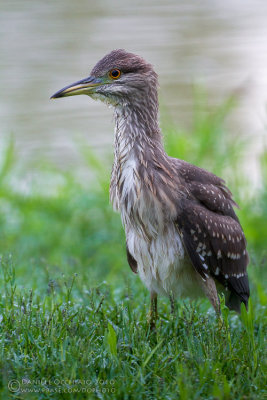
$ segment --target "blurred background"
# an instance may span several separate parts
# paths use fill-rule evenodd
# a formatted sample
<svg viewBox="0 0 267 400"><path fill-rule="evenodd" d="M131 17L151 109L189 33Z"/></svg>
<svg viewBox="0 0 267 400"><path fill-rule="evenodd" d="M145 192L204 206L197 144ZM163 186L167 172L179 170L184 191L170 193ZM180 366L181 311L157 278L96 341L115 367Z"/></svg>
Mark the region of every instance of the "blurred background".
<svg viewBox="0 0 267 400"><path fill-rule="evenodd" d="M253 139L248 153L249 161L244 167L252 175L257 173L257 158L261 150L266 120L267 78L267 4L265 0L204 0L200 2L184 0L161 0L87 1L75 1L9 0L0 4L0 132L1 142L12 134L20 163L24 165L35 160L48 159L63 168L74 167L78 170L83 167L75 143L81 141L86 143L98 152L111 150L113 139L112 111L84 96L56 101L48 100L53 93L67 84L87 76L94 65L101 57L114 48L123 48L141 55L154 65L159 75L161 112L181 128L192 129L194 97L194 85L204 85L209 100L203 107L209 111L218 105L225 98L234 93L238 95L238 105L233 115L226 120L228 135L249 136Z"/></svg>

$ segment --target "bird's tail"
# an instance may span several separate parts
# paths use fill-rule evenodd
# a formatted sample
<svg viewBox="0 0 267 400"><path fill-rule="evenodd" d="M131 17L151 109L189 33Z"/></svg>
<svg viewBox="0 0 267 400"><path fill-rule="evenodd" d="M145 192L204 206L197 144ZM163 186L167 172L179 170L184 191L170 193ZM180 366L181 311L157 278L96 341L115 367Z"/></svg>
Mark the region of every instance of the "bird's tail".
<svg viewBox="0 0 267 400"><path fill-rule="evenodd" d="M226 306L231 310L233 310L240 314L241 311L241 302L242 302L239 296L233 292L231 292L226 302ZM244 302L246 309L248 308L248 302Z"/></svg>

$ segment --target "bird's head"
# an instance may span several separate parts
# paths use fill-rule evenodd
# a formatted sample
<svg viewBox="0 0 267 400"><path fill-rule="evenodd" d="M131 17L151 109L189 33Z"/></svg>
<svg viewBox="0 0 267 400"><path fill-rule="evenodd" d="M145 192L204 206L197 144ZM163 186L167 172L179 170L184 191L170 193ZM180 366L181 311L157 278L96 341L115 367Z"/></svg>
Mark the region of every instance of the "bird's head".
<svg viewBox="0 0 267 400"><path fill-rule="evenodd" d="M123 106L129 104L140 104L140 100L144 100L145 97L156 95L157 89L157 74L154 72L153 67L140 57L134 54L126 52L125 50L114 50L102 58L91 71L90 76L65 87L57 92L51 97L52 99L82 94L90 96L94 99L98 99L114 106Z"/></svg>

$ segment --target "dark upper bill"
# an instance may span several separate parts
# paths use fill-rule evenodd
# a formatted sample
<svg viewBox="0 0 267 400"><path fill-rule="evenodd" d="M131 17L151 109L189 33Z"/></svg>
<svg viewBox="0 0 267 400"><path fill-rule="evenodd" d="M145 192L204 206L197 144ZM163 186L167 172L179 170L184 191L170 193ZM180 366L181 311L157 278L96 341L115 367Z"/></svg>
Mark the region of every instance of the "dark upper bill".
<svg viewBox="0 0 267 400"><path fill-rule="evenodd" d="M90 76L86 78L71 84L58 91L54 94L51 97L51 99L81 94L89 94L89 93L94 91L94 88L104 83L102 81L100 78L97 78Z"/></svg>

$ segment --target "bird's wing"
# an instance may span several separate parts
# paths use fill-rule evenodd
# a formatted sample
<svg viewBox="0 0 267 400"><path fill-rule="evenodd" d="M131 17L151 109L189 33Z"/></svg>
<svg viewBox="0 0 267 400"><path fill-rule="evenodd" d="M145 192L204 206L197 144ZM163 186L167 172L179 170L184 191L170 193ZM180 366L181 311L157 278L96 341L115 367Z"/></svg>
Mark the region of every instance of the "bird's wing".
<svg viewBox="0 0 267 400"><path fill-rule="evenodd" d="M179 210L179 214L176 222L183 239L184 244L193 265L205 281L208 276L213 277L234 293L247 305L249 294L249 284L246 270L249 259L246 247L246 240L241 226L233 208L237 204L233 201L231 193L225 185L223 180L208 172L185 162L179 160L179 174L186 182L188 189L188 196L180 200Z"/></svg>
<svg viewBox="0 0 267 400"><path fill-rule="evenodd" d="M126 246L127 260L130 267L134 273L137 273L138 271L137 261L134 258L130 253L128 249L128 247L126 243Z"/></svg>

